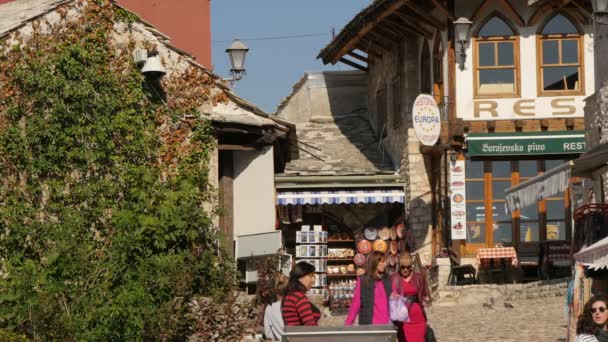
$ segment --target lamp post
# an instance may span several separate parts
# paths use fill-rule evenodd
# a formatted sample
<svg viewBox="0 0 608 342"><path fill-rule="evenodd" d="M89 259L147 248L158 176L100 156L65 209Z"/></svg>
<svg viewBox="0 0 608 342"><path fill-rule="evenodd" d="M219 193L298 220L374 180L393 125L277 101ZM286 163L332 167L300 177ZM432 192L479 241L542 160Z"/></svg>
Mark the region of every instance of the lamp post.
<svg viewBox="0 0 608 342"><path fill-rule="evenodd" d="M231 65L231 71L233 78L225 80L229 81L236 81L241 79L246 72L244 65L246 55L249 49L246 45L237 39L235 39L230 46L226 51L230 59Z"/></svg>
<svg viewBox="0 0 608 342"><path fill-rule="evenodd" d="M464 66L466 58L466 51L465 47L468 39L468 35L472 22L468 19L464 17L460 17L455 21L453 22L454 26L455 33L455 37L460 46L460 55L461 59L460 70L464 70Z"/></svg>
<svg viewBox="0 0 608 342"><path fill-rule="evenodd" d="M608 0L592 0L593 12L593 16L596 23L606 25L608 24Z"/></svg>

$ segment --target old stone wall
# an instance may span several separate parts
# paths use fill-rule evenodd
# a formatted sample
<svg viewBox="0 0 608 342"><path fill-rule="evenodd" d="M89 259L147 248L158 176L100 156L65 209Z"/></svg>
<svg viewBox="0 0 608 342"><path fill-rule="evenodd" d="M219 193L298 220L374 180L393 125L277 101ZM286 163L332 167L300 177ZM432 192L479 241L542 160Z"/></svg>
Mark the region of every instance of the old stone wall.
<svg viewBox="0 0 608 342"><path fill-rule="evenodd" d="M594 94L587 98L584 109L585 113L585 125L587 133L586 136L587 149L590 150L597 146L608 142L608 81L604 81ZM596 200L601 200L598 196L599 189L603 189L604 197L604 203L608 202L608 173L594 177L591 185L595 190Z"/></svg>
<svg viewBox="0 0 608 342"><path fill-rule="evenodd" d="M412 127L411 107L415 98L420 92L419 58L421 42L419 38L413 35L404 35L403 39L392 51L384 53L381 58L375 58L370 65L368 89L370 108L370 122L376 133L382 140L383 145L394 164L399 170L405 184L405 190L409 213L408 225L413 229L416 240L416 246L421 257L423 264L430 264L432 259L431 247L432 231L431 197L427 163L420 151L419 142ZM386 96L386 118L385 125L381 127L382 120L378 120L379 105L378 97L382 92Z"/></svg>

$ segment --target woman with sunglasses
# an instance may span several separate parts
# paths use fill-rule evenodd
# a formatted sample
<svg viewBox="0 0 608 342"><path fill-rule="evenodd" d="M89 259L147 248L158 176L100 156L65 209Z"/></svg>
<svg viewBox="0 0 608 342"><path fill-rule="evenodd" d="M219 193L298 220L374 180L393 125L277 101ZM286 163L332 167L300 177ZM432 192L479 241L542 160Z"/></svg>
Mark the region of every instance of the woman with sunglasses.
<svg viewBox="0 0 608 342"><path fill-rule="evenodd" d="M399 341L416 342L424 342L426 331L426 315L424 311L424 307L429 299L427 292L426 282L423 276L419 272L414 272L412 256L409 253L403 252L399 260L399 271L393 275L392 282L395 293L400 295L406 297L407 301L406 305L408 309L409 318L408 322L397 322L399 329Z"/></svg>
<svg viewBox="0 0 608 342"><path fill-rule="evenodd" d="M589 300L584 306L582 315L579 318L577 324L577 333L575 342L608 342L608 332L607 330L608 314L607 308L608 300L604 295L595 295L589 299Z"/></svg>
<svg viewBox="0 0 608 342"><path fill-rule="evenodd" d="M374 251L368 258L365 273L357 279L355 290L345 325L352 325L358 314L359 318L359 325L380 324L391 324L390 319L388 302L389 296L392 292L391 283L390 279L385 272L386 258L383 252Z"/></svg>

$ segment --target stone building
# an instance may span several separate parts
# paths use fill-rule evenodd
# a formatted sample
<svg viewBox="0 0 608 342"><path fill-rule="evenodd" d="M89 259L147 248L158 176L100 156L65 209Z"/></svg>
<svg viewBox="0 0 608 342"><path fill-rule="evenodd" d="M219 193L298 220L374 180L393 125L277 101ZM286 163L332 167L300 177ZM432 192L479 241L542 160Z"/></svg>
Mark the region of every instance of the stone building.
<svg viewBox="0 0 608 342"><path fill-rule="evenodd" d="M499 0L466 0L402 1L381 0L374 2L355 16L318 55L324 63L343 63L368 74L369 120L376 136L399 171L406 188L408 225L415 231L417 247L424 262L429 264L442 247L453 246L463 257L475 257L478 249L501 243L517 247L552 239L569 240L571 236L570 198L563 192L551 198L541 198L530 208L506 214L504 190L576 157L584 152L584 99L595 91L591 4L586 2L562 1L559 6L549 1ZM422 146L417 139L412 122L412 103L421 92L433 95L441 113L441 134L435 146ZM461 196L455 196L449 179L458 162L462 160L465 180ZM457 39L455 23L459 17L473 23L466 27L465 39ZM466 237L454 240L455 218L466 228Z"/></svg>

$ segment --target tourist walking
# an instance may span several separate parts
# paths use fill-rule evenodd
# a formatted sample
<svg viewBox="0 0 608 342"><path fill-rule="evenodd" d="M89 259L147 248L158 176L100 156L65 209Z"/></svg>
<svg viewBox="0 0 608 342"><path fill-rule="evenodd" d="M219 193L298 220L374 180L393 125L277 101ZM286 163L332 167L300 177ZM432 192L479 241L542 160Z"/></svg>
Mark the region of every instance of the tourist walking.
<svg viewBox="0 0 608 342"><path fill-rule="evenodd" d="M309 289L313 286L315 279L315 267L307 262L300 262L295 265L290 273L289 280L285 292L281 307L282 316L285 326L313 326L317 325L320 318L320 310L312 304L306 294Z"/></svg>
<svg viewBox="0 0 608 342"><path fill-rule="evenodd" d="M283 333L284 322L282 317L281 306L284 291L285 291L288 281L287 277L282 275L276 280L276 284L274 288L275 301L266 307L264 317L264 331L266 338L275 341L280 341Z"/></svg>
<svg viewBox="0 0 608 342"><path fill-rule="evenodd" d="M391 280L385 272L386 260L385 254L381 252L375 251L368 258L365 273L357 278L354 295L349 310L348 315L345 321L345 325L352 325L356 317L359 316L359 325L378 324L390 324L389 305L388 307L389 296L392 292Z"/></svg>
<svg viewBox="0 0 608 342"><path fill-rule="evenodd" d="M407 322L397 323L399 327L399 341L416 342L424 342L427 327L426 322L426 315L424 311L424 307L429 299L427 292L426 282L423 276L417 272L414 272L412 256L409 253L403 252L399 260L399 271L393 275L392 282L395 293L405 297L407 300L406 306L408 309L409 318Z"/></svg>
<svg viewBox="0 0 608 342"><path fill-rule="evenodd" d="M603 295L594 295L584 306L583 311L577 322L577 333L575 342L608 342L608 333L607 329L608 317L608 299Z"/></svg>

